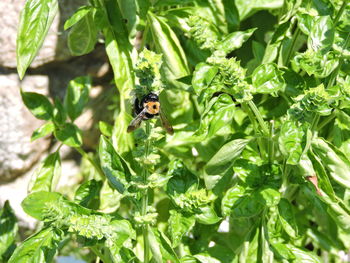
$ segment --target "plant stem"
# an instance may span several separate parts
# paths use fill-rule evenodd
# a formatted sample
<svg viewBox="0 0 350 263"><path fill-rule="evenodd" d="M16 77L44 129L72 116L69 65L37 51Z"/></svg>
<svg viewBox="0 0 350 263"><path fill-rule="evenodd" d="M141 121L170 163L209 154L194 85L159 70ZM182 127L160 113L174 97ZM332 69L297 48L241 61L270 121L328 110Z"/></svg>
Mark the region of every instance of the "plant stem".
<svg viewBox="0 0 350 263"><path fill-rule="evenodd" d="M257 136L260 132L258 129L258 127L257 122L255 117L254 119L254 115L247 105L246 103L242 103L242 107L243 109L247 114L253 126L254 131ZM264 144L261 137L259 136L257 139L258 147L259 145L260 154L261 158L265 158L266 153L265 149Z"/></svg>
<svg viewBox="0 0 350 263"><path fill-rule="evenodd" d="M262 129L263 135L268 136L269 136L269 130L260 113L260 112L253 101L251 99L248 103L249 106L253 112L256 118Z"/></svg>
<svg viewBox="0 0 350 263"><path fill-rule="evenodd" d="M99 174L102 178L103 177L105 176L102 170L101 169L93 159L80 147L76 147L78 148L74 148L81 154L81 156L85 158L92 164L95 169Z"/></svg>
<svg viewBox="0 0 350 263"><path fill-rule="evenodd" d="M341 16L345 9L348 2L348 0L344 0L341 7L340 8L333 22L334 26L336 26Z"/></svg>
<svg viewBox="0 0 350 263"><path fill-rule="evenodd" d="M274 152L274 142L272 136L273 138L274 130L274 122L272 119L270 122L270 138L268 144L268 157L271 164L273 162Z"/></svg>
<svg viewBox="0 0 350 263"><path fill-rule="evenodd" d="M142 228L143 237L144 245L144 263L148 263L149 261L149 251L150 249L148 237L148 225L143 225ZM147 139L145 143L145 152L144 159L147 159L149 154L150 146L150 140L151 126L149 122L145 122L146 127L146 131ZM142 200L141 215L144 216L147 214L148 196L148 188L146 188L144 193L142 197ZM148 167L145 165L143 168L142 172L144 184L147 184L148 176Z"/></svg>
<svg viewBox="0 0 350 263"><path fill-rule="evenodd" d="M298 38L301 32L301 30L297 27L294 33L292 38L292 42L287 54L285 61L283 61L283 65L288 66L292 53L296 43L296 41Z"/></svg>
<svg viewBox="0 0 350 263"><path fill-rule="evenodd" d="M336 115L334 111L328 116L318 125L317 130L320 130L335 118L336 116Z"/></svg>
<svg viewBox="0 0 350 263"><path fill-rule="evenodd" d="M340 68L341 68L343 61L342 57L341 59L340 57L339 63L337 67L332 73L328 82L326 89L327 89L333 86L333 84L338 74ZM350 38L350 31L349 34L348 34L346 39L343 45L343 49L346 48L349 42Z"/></svg>

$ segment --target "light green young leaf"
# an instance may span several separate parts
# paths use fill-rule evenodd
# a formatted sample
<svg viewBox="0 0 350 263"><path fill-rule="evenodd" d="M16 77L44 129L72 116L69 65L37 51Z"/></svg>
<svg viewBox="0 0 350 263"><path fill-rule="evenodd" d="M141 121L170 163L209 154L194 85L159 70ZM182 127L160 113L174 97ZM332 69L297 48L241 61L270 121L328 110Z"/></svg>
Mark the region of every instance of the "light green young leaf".
<svg viewBox="0 0 350 263"><path fill-rule="evenodd" d="M100 138L99 153L101 164L102 169L112 186L121 193L123 193L128 185L128 180L129 182L131 174L126 162L122 158L115 150L112 144L107 138L102 135Z"/></svg>
<svg viewBox="0 0 350 263"><path fill-rule="evenodd" d="M44 120L49 120L52 118L53 112L53 107L51 103L46 96L37 93L31 92L25 92L21 91L21 94L23 102L26 106L36 118Z"/></svg>
<svg viewBox="0 0 350 263"><path fill-rule="evenodd" d="M67 89L64 101L64 105L69 117L73 121L78 117L80 116L89 98L89 93L91 86L91 77L87 76L81 76L83 77L78 77L73 80L70 81Z"/></svg>
<svg viewBox="0 0 350 263"><path fill-rule="evenodd" d="M169 222L168 227L168 232L172 241L172 244L174 248L178 246L181 242L182 237L192 229L195 224L195 220L194 216L186 216L175 210L170 210L170 217L168 221Z"/></svg>
<svg viewBox="0 0 350 263"><path fill-rule="evenodd" d="M279 70L276 64L272 63L268 63L270 64L263 64L256 68L253 73L252 76L252 81L253 85L256 89L257 94L258 93L269 94L273 95L273 93L274 93L285 88L285 82L282 76L283 75L283 71Z"/></svg>
<svg viewBox="0 0 350 263"><path fill-rule="evenodd" d="M52 262L53 259L56 253L58 248L58 244L62 238L61 234L57 231L50 227L48 227L35 234L28 238L19 246L16 249L8 262L9 263L43 263Z"/></svg>
<svg viewBox="0 0 350 263"><path fill-rule="evenodd" d="M221 178L227 170L232 167L235 160L240 157L241 152L243 151L246 146L250 141L249 139L237 139L229 142L224 145L209 161L204 168L206 173L204 178L206 185L208 189L212 189Z"/></svg>
<svg viewBox="0 0 350 263"><path fill-rule="evenodd" d="M102 134L107 137L111 137L112 136L113 126L103 121L100 121L99 124L99 128Z"/></svg>
<svg viewBox="0 0 350 263"><path fill-rule="evenodd" d="M86 16L88 13L93 11L93 7L91 6L82 6L67 20L66 21L64 25L64 30L66 30L70 28Z"/></svg>
<svg viewBox="0 0 350 263"><path fill-rule="evenodd" d="M189 75L189 70L186 57L181 45L176 35L170 27L164 20L164 19L155 15L148 11L148 20L151 26L151 30L155 45L158 53L162 53L163 55L165 69L168 79L177 79Z"/></svg>
<svg viewBox="0 0 350 263"><path fill-rule="evenodd" d="M33 132L31 137L31 141L33 141L48 135L52 133L53 132L55 128L54 124L50 121L48 122L47 122L43 125L37 129Z"/></svg>
<svg viewBox="0 0 350 263"><path fill-rule="evenodd" d="M92 12L87 12L82 18L73 25L68 35L68 46L70 51L73 56L79 56L90 53L94 48L97 41L97 29L95 25Z"/></svg>
<svg viewBox="0 0 350 263"><path fill-rule="evenodd" d="M45 158L40 167L36 170L32 176L28 189L29 193L40 191L45 191L49 192L54 191L55 187L60 176L61 170L60 156L58 151L51 154Z"/></svg>
<svg viewBox="0 0 350 263"><path fill-rule="evenodd" d="M11 249L14 249L15 240L17 235L18 230L18 226L16 217L14 213L14 212L10 206L9 201L5 201L3 208L0 211L0 262L3 260L5 263L5 254L10 253L11 253Z"/></svg>
<svg viewBox="0 0 350 263"><path fill-rule="evenodd" d="M58 0L27 0L24 8L21 13L19 25L18 29L16 53L17 53L17 68L20 79L22 79L27 69L35 57L42 45L50 27L55 16L58 10Z"/></svg>
<svg viewBox="0 0 350 263"><path fill-rule="evenodd" d="M65 124L54 131L54 134L57 139L63 143L71 147L80 147L82 144L82 133L80 129L74 124L70 123Z"/></svg>
<svg viewBox="0 0 350 263"><path fill-rule="evenodd" d="M348 158L339 150L335 147L321 138L315 138L312 142L312 148L315 155L319 157L323 165L328 172L329 176L344 187L349 189L350 185L350 162Z"/></svg>
<svg viewBox="0 0 350 263"><path fill-rule="evenodd" d="M283 228L289 236L293 238L297 238L298 234L298 231L296 222L292 206L288 200L282 197L278 205L279 217L281 223Z"/></svg>

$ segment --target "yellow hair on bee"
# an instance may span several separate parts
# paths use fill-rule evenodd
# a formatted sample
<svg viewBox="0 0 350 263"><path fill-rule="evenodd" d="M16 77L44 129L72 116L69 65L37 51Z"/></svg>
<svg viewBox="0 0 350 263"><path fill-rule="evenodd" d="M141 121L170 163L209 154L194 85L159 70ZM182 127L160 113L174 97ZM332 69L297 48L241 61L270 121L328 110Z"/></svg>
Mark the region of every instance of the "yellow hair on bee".
<svg viewBox="0 0 350 263"><path fill-rule="evenodd" d="M148 113L154 115L158 114L160 109L160 103L156 101L149 101L144 104L144 106L147 110Z"/></svg>

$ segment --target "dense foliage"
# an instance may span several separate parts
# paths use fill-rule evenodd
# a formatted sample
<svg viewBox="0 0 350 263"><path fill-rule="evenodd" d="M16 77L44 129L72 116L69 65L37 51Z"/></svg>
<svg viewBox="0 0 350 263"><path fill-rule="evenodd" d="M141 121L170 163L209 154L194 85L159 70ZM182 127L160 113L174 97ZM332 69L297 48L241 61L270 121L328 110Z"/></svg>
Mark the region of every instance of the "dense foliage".
<svg viewBox="0 0 350 263"><path fill-rule="evenodd" d="M43 126L34 131L32 140L52 134L57 141L74 148L82 155L84 180L70 200L54 190L60 175L60 156L58 151L49 155L33 175L28 197L21 203L25 212L42 222L41 228L15 248L15 238L18 227L11 208L6 204L0 214L0 255L5 263L9 257L9 263L51 262L58 253L74 254L90 262L97 258L105 262L339 262L350 247L350 55L350 6L347 0L271 0L249 1L235 0L90 0L89 4L78 9L64 25L69 30L68 45L73 55L82 55L91 52L98 41L103 42L114 74L118 105L114 124L103 122L99 125L101 133L98 149L92 153L85 153L81 132L74 122L83 111L90 97L91 77L83 76L70 81L64 101L52 101L43 95L22 91L23 102L35 117L47 121ZM57 11L58 0L27 0L22 13L17 42L18 71L21 79L41 45ZM132 118L132 104L135 97L140 98L150 92L160 93L161 106L176 130L174 136L166 135L157 118L146 122L132 134L125 131ZM87 255L82 248L89 248Z"/></svg>

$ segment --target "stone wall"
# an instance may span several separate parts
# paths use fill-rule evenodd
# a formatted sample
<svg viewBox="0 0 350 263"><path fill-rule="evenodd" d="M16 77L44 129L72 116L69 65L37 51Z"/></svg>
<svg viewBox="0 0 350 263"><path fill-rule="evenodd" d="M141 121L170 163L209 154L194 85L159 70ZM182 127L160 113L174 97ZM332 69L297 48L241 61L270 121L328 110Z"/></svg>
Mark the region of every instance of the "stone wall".
<svg viewBox="0 0 350 263"><path fill-rule="evenodd" d="M67 32L63 32L63 25L66 19L72 15L77 8L84 4L87 0L59 0L59 13L55 19L40 51L28 70L23 80L19 80L16 70L16 44L17 30L20 13L24 5L25 0L0 0L0 7L0 93L0 207L8 199L20 220L21 224L30 228L34 226L33 221L27 217L20 207L20 203L27 194L27 184L39 160L43 159L52 149L55 145L51 138L45 138L32 142L30 140L31 135L34 130L42 125L42 121L38 120L31 115L22 102L19 89L41 93L51 98L58 97L63 98L67 84L72 79L78 76L89 74L99 80L108 73L109 68L103 46L97 46L93 53L80 57L72 57L67 46ZM89 134L94 126L95 119L91 110L81 118L84 120L82 128ZM62 163L63 169L68 166L69 171L63 171L63 176L74 177L71 173L78 170L73 167L79 160L68 157ZM74 180L68 180L62 179L62 181L68 181L72 184L75 184Z"/></svg>

